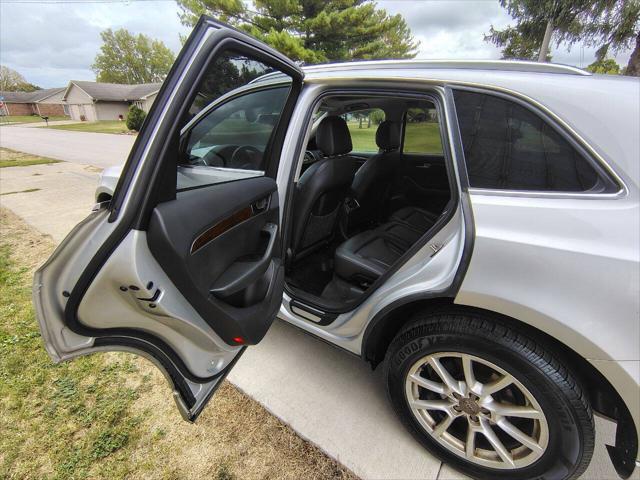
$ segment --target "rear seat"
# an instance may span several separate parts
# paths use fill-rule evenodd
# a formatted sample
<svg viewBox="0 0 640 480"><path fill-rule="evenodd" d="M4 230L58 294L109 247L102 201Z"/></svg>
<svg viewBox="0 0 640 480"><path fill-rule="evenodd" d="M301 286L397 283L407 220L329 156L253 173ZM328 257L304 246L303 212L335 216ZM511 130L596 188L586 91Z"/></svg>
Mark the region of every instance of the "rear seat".
<svg viewBox="0 0 640 480"><path fill-rule="evenodd" d="M412 210L402 209L392 216L392 220L373 230L366 231L358 234L345 241L336 249L334 266L335 272L339 277L362 286L367 286L387 271L392 264L396 261L435 223L436 217L422 210L413 208ZM410 223L414 222L415 226Z"/></svg>
<svg viewBox="0 0 640 480"><path fill-rule="evenodd" d="M393 214L390 219L392 221L401 222L410 225L414 228L424 232L430 228L434 224L438 217L438 215L419 208L409 206L411 207L404 207Z"/></svg>

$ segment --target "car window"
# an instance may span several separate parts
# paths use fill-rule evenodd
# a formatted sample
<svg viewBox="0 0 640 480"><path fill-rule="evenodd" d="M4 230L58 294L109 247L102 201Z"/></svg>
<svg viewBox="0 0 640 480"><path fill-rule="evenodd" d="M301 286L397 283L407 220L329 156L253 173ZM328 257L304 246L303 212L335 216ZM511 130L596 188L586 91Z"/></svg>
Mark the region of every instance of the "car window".
<svg viewBox="0 0 640 480"><path fill-rule="evenodd" d="M261 86L248 90L246 86L254 79L273 71L268 65L233 52L228 52L217 57L208 69L198 88L198 92L189 110L190 117L195 119L183 137L177 184L178 190L256 176L264 175L270 143L290 92L290 84L286 83L275 86Z"/></svg>
<svg viewBox="0 0 640 480"><path fill-rule="evenodd" d="M519 104L496 96L473 92L455 91L454 96L470 186L479 188L536 191L581 192L595 189L599 183L599 177L593 166L566 140L553 128L537 115Z"/></svg>
<svg viewBox="0 0 640 480"><path fill-rule="evenodd" d="M434 105L409 108L406 112L403 145L403 152L411 154L429 154L442 155L442 143L440 134L438 114Z"/></svg>
<svg viewBox="0 0 640 480"><path fill-rule="evenodd" d="M347 123L351 136L353 146L352 151L365 153L378 152L379 149L375 141L376 131L378 127L385 119L385 112L380 109L370 109L346 113L341 116Z"/></svg>

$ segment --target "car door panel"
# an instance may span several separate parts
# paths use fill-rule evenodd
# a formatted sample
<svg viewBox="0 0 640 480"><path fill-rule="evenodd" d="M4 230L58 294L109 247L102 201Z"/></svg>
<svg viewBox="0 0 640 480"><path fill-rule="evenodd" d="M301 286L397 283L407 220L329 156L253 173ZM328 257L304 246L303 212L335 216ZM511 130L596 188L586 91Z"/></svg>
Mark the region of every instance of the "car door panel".
<svg viewBox="0 0 640 480"><path fill-rule="evenodd" d="M257 262L264 254L267 246L264 231L266 226L277 224L279 213L276 183L273 179L266 177L257 177L178 193L176 200L162 203L155 208L148 228L148 238L150 250L161 266L172 275L173 282L200 315L209 321L212 327L229 344L255 344L262 338L271 322L263 309L277 312L279 301L268 294L268 289L280 288L282 262L279 254L273 255L263 275L226 298L220 298L210 293L213 286L231 269L239 270L238 263ZM264 303L265 299L274 301L272 306ZM200 245L196 243L204 238L209 241ZM215 210L210 210L209 205L215 205Z"/></svg>
<svg viewBox="0 0 640 480"><path fill-rule="evenodd" d="M412 204L433 206L433 211L438 211L442 209L450 197L448 177L444 157L438 154L419 154L403 153L403 161L402 172L399 183L403 194Z"/></svg>
<svg viewBox="0 0 640 480"><path fill-rule="evenodd" d="M271 48L230 27L203 16L193 31L162 87L126 163L110 204L101 206L75 228L34 276L33 298L46 349L56 362L98 351L123 350L147 357L160 368L172 385L179 410L185 419L194 420L247 346L262 339L279 308L284 287L278 189L274 179L278 168L280 140L284 135L304 77L297 65ZM189 109L206 71L217 58L233 58L238 52L244 61L256 60L287 75L292 82L279 123L272 125L269 154L265 154L265 171L214 171L215 183L198 185L195 180L188 190L177 191L177 164L182 155L181 129L190 116ZM239 88L235 82L229 88Z"/></svg>
<svg viewBox="0 0 640 480"><path fill-rule="evenodd" d="M131 334L125 329L136 329L157 337L181 358L189 376L194 379L206 379L215 376L232 360L238 348L225 343L198 313L174 285L175 280L167 276L148 248L148 233L133 229L116 249L96 276L83 298L78 309L78 320L83 326L97 330L111 330L111 334Z"/></svg>

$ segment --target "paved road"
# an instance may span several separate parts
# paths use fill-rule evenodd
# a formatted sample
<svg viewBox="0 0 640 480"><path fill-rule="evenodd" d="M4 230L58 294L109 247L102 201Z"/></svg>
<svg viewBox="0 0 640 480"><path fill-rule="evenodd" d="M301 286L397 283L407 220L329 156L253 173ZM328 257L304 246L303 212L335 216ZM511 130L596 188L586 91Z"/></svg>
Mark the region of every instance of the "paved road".
<svg viewBox="0 0 640 480"><path fill-rule="evenodd" d="M135 139L135 136L57 130L44 128L34 128L15 125L0 126L0 146L20 151L62 160L74 163L94 165L102 168L122 164L126 159Z"/></svg>
<svg viewBox="0 0 640 480"><path fill-rule="evenodd" d="M458 479L464 477L444 465L421 448L404 429L394 414L386 398L380 371L372 372L364 362L316 339L283 322L277 321L259 345L249 348L228 377L231 382L293 428L299 435L317 445L328 454L364 479ZM0 193L21 192L1 196L3 206L11 209L43 233L51 234L58 243L66 233L86 215L93 201L93 190L96 179L95 168L75 164L56 164L1 169ZM603 444L612 442L615 432L611 423L597 419L596 454L583 479L617 479L608 459ZM90 142L84 158L97 156L99 148ZM23 192L33 187L39 191ZM52 156L49 150L41 153Z"/></svg>

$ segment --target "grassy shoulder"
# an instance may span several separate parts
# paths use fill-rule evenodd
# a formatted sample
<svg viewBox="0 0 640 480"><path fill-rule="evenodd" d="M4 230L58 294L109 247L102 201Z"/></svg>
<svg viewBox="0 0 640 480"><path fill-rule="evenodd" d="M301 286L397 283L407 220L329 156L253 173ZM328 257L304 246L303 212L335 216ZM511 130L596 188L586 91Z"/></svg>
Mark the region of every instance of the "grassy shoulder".
<svg viewBox="0 0 640 480"><path fill-rule="evenodd" d="M316 448L303 440L258 404L225 382L196 424L188 424L181 419L173 402L171 392L163 376L146 360L124 353L96 354L59 364L53 364L45 352L31 303L31 281L34 269L52 252L53 244L8 210L0 208L0 433L0 478L58 478L71 479L94 478L208 478L224 480L252 478L313 479L329 478L348 479L355 478Z"/></svg>
<svg viewBox="0 0 640 480"><path fill-rule="evenodd" d="M108 121L87 122L83 122L63 125L50 125L48 128L60 130L77 131L84 132L103 133L122 134L132 132L126 127L126 122L117 120L113 121Z"/></svg>
<svg viewBox="0 0 640 480"><path fill-rule="evenodd" d="M16 151L0 147L0 168L11 167L35 165L44 164L57 163L60 161L31 154Z"/></svg>
<svg viewBox="0 0 640 480"><path fill-rule="evenodd" d="M18 124L31 123L40 123L45 124L45 122L40 116L34 115L27 115L23 116L2 116L0 119L0 126L4 123ZM69 116L51 116L47 118L49 121L64 120L69 120Z"/></svg>
<svg viewBox="0 0 640 480"><path fill-rule="evenodd" d="M437 123L409 123L407 125L404 143L404 151L408 153L437 154L442 154L442 147L439 126ZM378 148L375 142L375 138L377 127L373 122L368 128L365 124L361 129L357 121L350 121L348 125L352 140L354 152L378 152Z"/></svg>

